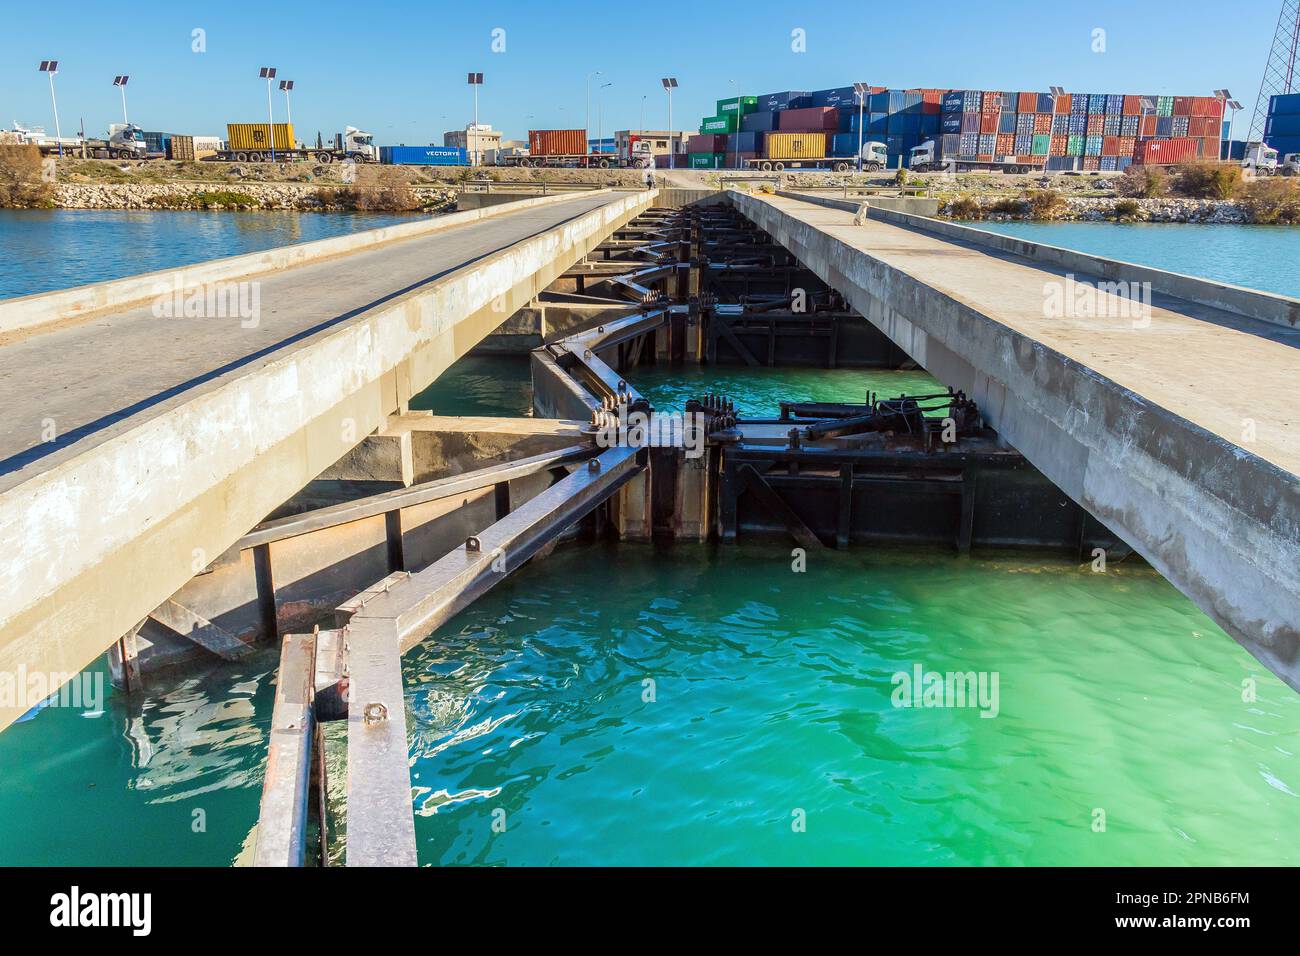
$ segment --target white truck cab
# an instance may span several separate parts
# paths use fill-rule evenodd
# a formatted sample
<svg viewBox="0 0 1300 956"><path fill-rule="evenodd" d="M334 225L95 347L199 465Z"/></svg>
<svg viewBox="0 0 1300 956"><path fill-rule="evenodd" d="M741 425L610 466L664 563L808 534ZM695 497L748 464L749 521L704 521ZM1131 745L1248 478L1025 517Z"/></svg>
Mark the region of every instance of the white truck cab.
<svg viewBox="0 0 1300 956"><path fill-rule="evenodd" d="M1241 164L1242 168L1253 172L1258 176L1270 176L1278 171L1278 152L1262 143L1247 143Z"/></svg>

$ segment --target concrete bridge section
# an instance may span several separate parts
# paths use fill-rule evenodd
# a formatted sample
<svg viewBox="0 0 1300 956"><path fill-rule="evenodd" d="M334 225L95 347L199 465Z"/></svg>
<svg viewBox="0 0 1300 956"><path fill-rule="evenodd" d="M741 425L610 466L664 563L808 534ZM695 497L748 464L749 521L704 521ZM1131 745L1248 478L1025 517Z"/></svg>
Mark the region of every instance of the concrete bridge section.
<svg viewBox="0 0 1300 956"><path fill-rule="evenodd" d="M0 673L71 676L118 640L268 514L384 423L462 354L653 201L654 191L602 192L538 199L101 285L0 303L0 505L0 579ZM209 292L228 294L227 304L258 304L246 314L215 313ZM0 728L20 715L22 707L0 708Z"/></svg>
<svg viewBox="0 0 1300 956"><path fill-rule="evenodd" d="M997 431L1072 498L1131 545L1273 672L1300 691L1300 428L1293 394L1300 379L1300 301L1030 243L889 210L871 209L865 222L854 224L857 202L731 193L739 210L786 248L943 383L968 392ZM1149 307L1140 308L1117 282L1131 283L1139 298L1149 288Z"/></svg>

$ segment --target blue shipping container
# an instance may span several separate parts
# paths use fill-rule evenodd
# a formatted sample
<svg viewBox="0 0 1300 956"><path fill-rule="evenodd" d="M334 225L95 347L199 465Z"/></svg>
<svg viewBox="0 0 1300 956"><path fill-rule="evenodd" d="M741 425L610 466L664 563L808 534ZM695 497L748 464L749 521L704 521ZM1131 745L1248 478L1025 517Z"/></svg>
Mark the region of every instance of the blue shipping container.
<svg viewBox="0 0 1300 956"><path fill-rule="evenodd" d="M728 135L727 152L759 152L764 133L759 132L742 132Z"/></svg>
<svg viewBox="0 0 1300 956"><path fill-rule="evenodd" d="M1269 117L1265 130L1266 142L1273 137L1287 137L1300 136L1300 114L1289 115L1285 114L1274 114Z"/></svg>
<svg viewBox="0 0 1300 956"><path fill-rule="evenodd" d="M1280 162L1287 154L1296 153L1300 154L1300 136L1291 136L1289 137L1274 137L1267 140L1267 144L1278 152Z"/></svg>
<svg viewBox="0 0 1300 956"><path fill-rule="evenodd" d="M380 146L380 163L391 165L467 165L466 150L462 148L433 146Z"/></svg>
<svg viewBox="0 0 1300 956"><path fill-rule="evenodd" d="M832 137L832 148L831 155L838 157L856 157L859 137L857 133L838 133Z"/></svg>
<svg viewBox="0 0 1300 956"><path fill-rule="evenodd" d="M1292 94L1275 95L1270 97L1269 114L1274 115L1300 115L1300 93L1290 93Z"/></svg>
<svg viewBox="0 0 1300 956"><path fill-rule="evenodd" d="M743 115L741 121L741 132L767 132L774 131L777 127L778 112L770 110L764 110Z"/></svg>
<svg viewBox="0 0 1300 956"><path fill-rule="evenodd" d="M963 112L963 106L965 95L963 91L944 93L941 99L941 111L944 113L959 113Z"/></svg>
<svg viewBox="0 0 1300 956"><path fill-rule="evenodd" d="M815 91L811 95L811 106L816 107L845 108L852 106L856 107L856 97L852 86Z"/></svg>
<svg viewBox="0 0 1300 956"><path fill-rule="evenodd" d="M759 111L777 111L791 109L805 108L811 106L811 95L806 91L785 91L781 92L765 94L757 97Z"/></svg>
<svg viewBox="0 0 1300 956"><path fill-rule="evenodd" d="M958 113L946 113L941 115L941 128L944 133L960 133L962 130L962 114Z"/></svg>

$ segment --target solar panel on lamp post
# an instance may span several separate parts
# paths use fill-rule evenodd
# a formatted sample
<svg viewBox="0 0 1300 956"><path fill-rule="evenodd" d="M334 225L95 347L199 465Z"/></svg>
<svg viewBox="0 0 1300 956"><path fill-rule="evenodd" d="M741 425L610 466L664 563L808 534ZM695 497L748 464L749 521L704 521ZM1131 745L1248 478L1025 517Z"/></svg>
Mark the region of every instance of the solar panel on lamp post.
<svg viewBox="0 0 1300 956"><path fill-rule="evenodd" d="M56 131L56 141L58 145L58 152L61 157L63 152L60 127L55 90L54 77L58 70L58 60L44 60L39 63L38 71L48 73Z"/></svg>
<svg viewBox="0 0 1300 956"><path fill-rule="evenodd" d="M294 81L290 80L281 80L279 86L280 90L284 91L286 103L286 115L287 123L292 127L292 119L290 99L290 93L294 87Z"/></svg>
<svg viewBox="0 0 1300 956"><path fill-rule="evenodd" d="M123 113L123 117L124 125L129 125L125 92L126 85L129 79L129 75L116 75L112 84L120 90Z"/></svg>
<svg viewBox="0 0 1300 956"><path fill-rule="evenodd" d="M669 163L670 169L675 169L675 154L674 137L675 131L673 127L672 112L672 90L678 87L678 80L673 77L666 77L661 79L661 83L667 94L668 100L668 123L670 154Z"/></svg>
<svg viewBox="0 0 1300 956"><path fill-rule="evenodd" d="M267 83L268 109L268 131L270 146L270 161L275 162L274 128L272 102L272 82L276 75L276 67L261 67L259 71L259 77L265 79Z"/></svg>

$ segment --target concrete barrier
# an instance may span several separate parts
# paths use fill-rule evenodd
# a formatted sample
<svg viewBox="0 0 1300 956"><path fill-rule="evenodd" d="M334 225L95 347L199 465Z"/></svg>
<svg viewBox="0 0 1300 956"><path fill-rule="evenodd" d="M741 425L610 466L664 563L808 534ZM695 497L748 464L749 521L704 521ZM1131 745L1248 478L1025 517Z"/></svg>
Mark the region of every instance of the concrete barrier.
<svg viewBox="0 0 1300 956"><path fill-rule="evenodd" d="M536 197L454 213L417 222L388 226L311 242L286 246L57 291L0 300L0 337L63 321L83 318L148 301L162 292L170 294L203 287L211 283L232 281L289 269L300 265L429 234L529 208L573 200L572 192ZM605 188L581 195L593 195L614 191Z"/></svg>
<svg viewBox="0 0 1300 956"><path fill-rule="evenodd" d="M1289 297L1103 257L996 233L891 208L880 199L868 197L871 217L896 225L922 230L955 241L971 243L1038 261L1073 273L1132 283L1149 283L1152 290L1236 314L1293 329L1300 328L1300 299ZM856 211L862 202L814 196L794 191L780 191L778 195L845 211Z"/></svg>
<svg viewBox="0 0 1300 956"><path fill-rule="evenodd" d="M527 304L562 272L654 201L652 190L613 196L608 203L468 264L364 314L237 378L193 389L185 401L0 494L0 539L13 545L0 554L0 673L76 674L268 514L378 428L504 318ZM0 701L0 729L21 715L23 707Z"/></svg>

